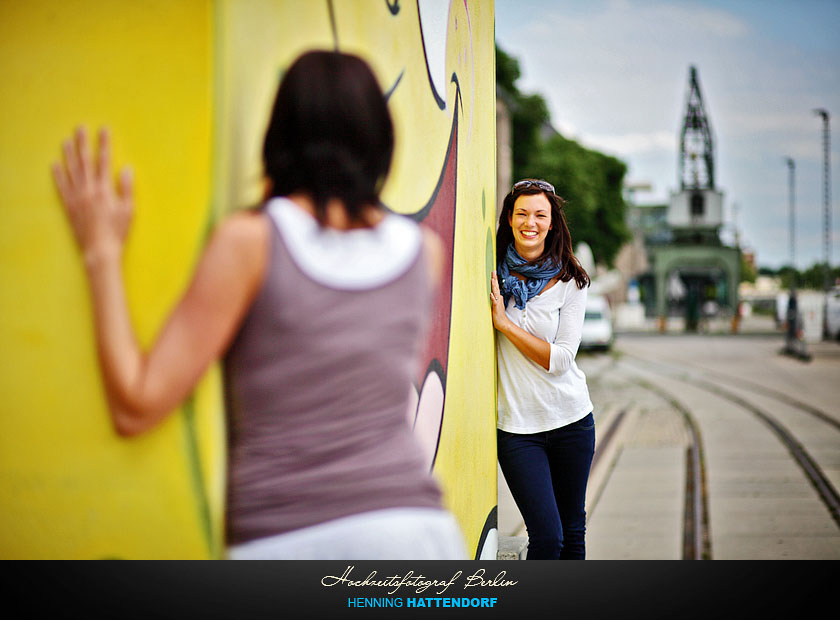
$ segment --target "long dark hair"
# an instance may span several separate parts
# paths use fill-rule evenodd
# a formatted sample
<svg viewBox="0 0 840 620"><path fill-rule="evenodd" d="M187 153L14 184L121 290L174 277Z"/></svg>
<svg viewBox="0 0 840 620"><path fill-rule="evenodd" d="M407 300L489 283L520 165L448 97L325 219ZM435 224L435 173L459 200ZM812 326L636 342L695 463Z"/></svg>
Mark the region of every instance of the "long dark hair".
<svg viewBox="0 0 840 620"><path fill-rule="evenodd" d="M543 253L537 258L529 262L533 264L539 264L551 257L560 267L559 279L564 282L574 279L579 289L590 285L590 278L578 260L574 256L570 231L563 210L565 202L560 196L534 185L525 185L511 189L504 199L496 237L496 256L498 265L504 260L508 247L514 240L510 219L517 198L524 195L544 194L548 200L551 208L551 228L547 234Z"/></svg>
<svg viewBox="0 0 840 620"><path fill-rule="evenodd" d="M367 63L357 56L333 51L311 51L302 55L289 67L278 89L263 146L263 161L266 175L271 183L270 196L283 196L298 191L308 194L314 201L317 219L324 223L327 202L333 198L341 200L351 221L360 222L363 207L379 205L379 195L390 167L394 145L394 129L385 99L377 81Z"/></svg>

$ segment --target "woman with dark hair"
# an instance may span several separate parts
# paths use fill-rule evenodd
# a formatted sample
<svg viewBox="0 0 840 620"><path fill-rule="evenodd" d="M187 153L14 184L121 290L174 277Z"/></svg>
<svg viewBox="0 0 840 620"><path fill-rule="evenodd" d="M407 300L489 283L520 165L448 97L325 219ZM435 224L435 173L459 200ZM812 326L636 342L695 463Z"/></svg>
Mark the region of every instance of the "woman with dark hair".
<svg viewBox="0 0 840 620"><path fill-rule="evenodd" d="M53 166L56 183L84 258L93 301L99 359L114 428L121 436L135 436L155 426L189 394L213 361L223 358L229 434L227 517L228 557L237 558L332 559L463 559L463 542L453 517L441 507L441 491L426 467L406 416L416 358L441 266L441 243L434 234L380 208L379 193L389 169L393 147L393 127L384 97L370 69L359 57L339 53L315 51L303 55L290 67L278 89L263 148L268 200L259 209L238 211L221 222L202 254L192 281L149 352L139 349L129 318L121 274L121 256L132 208L131 177L123 174L116 193L110 179L109 136L102 132L95 165L83 130L64 144L65 164Z"/></svg>
<svg viewBox="0 0 840 620"><path fill-rule="evenodd" d="M585 493L594 447L593 409L584 375L574 361L580 342L589 277L573 254L570 233L563 211L564 202L545 180L527 179L515 183L505 198L497 232L497 271L491 275L492 322L499 333L497 341L498 377L498 457L502 472L525 522L529 538L527 559L585 559Z"/></svg>

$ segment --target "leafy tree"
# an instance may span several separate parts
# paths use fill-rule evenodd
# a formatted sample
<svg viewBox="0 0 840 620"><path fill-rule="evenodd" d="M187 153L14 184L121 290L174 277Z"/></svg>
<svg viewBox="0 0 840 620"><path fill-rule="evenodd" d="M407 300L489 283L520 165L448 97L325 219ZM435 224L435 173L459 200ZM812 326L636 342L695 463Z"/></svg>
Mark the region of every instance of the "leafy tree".
<svg viewBox="0 0 840 620"><path fill-rule="evenodd" d="M823 290L825 281L827 264L824 262L817 262L800 274L800 283L802 288L806 288L819 290ZM840 276L840 267L828 268L828 275L829 283L833 285Z"/></svg>
<svg viewBox="0 0 840 620"><path fill-rule="evenodd" d="M539 157L544 145L540 135L541 128L548 123L550 118L546 102L539 94L532 95L519 95L516 99L516 103L511 116L511 136L513 145L512 162L514 179L536 176L531 170L535 159Z"/></svg>
<svg viewBox="0 0 840 620"><path fill-rule="evenodd" d="M497 85L511 108L513 177L517 179L528 177L545 178L554 184L558 193L567 200L566 215L575 242L585 241L589 244L597 261L611 265L621 247L631 236L625 222L625 205L622 193L622 185L627 166L618 159L587 148L559 134L551 127L548 106L540 94L522 94L515 84L521 74L518 61L496 46Z"/></svg>
<svg viewBox="0 0 840 620"><path fill-rule="evenodd" d="M511 109L511 132L513 168L512 173L516 179L534 175L526 172L530 165L530 160L541 147L540 129L551 120L547 105L543 97L538 94L527 95L520 92L516 85L521 73L518 60L508 55L496 45L496 77L497 85L505 94Z"/></svg>
<svg viewBox="0 0 840 620"><path fill-rule="evenodd" d="M799 273L795 268L789 265L784 265L777 270L764 267L759 269L759 273L766 275L775 276L780 278L780 286L783 290L791 288L792 285L798 287L801 280Z"/></svg>
<svg viewBox="0 0 840 620"><path fill-rule="evenodd" d="M743 253L741 255L741 267L740 271L741 275L741 282L748 282L753 283L756 281L757 271L755 267L748 261L746 259Z"/></svg>
<svg viewBox="0 0 840 620"><path fill-rule="evenodd" d="M615 158L583 147L576 142L557 134L545 142L530 162L531 176L551 179L558 193L567 201L565 212L575 242L586 241L597 260L611 265L623 244L631 238L625 222L625 205L622 195L622 182L626 169L624 163Z"/></svg>
<svg viewBox="0 0 840 620"><path fill-rule="evenodd" d="M521 77L521 72L518 60L510 56L500 49L497 44L495 49L496 59L496 81L497 85L512 95L520 93L514 83Z"/></svg>
<svg viewBox="0 0 840 620"><path fill-rule="evenodd" d="M789 265L785 265L777 270L766 267L759 267L759 273L763 275L776 276L780 278L780 286L784 289L790 288L792 284L799 288L804 289L823 290L826 265L824 262L816 262L802 272ZM832 284L840 280L840 266L833 266L829 272L830 281Z"/></svg>

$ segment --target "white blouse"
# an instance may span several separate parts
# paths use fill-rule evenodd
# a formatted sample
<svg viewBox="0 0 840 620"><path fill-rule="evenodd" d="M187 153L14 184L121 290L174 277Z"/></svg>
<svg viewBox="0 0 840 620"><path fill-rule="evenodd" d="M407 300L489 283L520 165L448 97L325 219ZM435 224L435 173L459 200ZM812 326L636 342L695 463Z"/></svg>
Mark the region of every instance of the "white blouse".
<svg viewBox="0 0 840 620"><path fill-rule="evenodd" d="M513 323L550 344L550 362L548 370L525 356L505 335L499 333L497 340L498 376L498 428L504 431L521 434L542 432L565 426L581 419L593 410L584 374L574 362L580 343L588 288L579 289L574 279L564 282L560 281L539 295L530 299L523 310L517 309L512 296L509 300L505 313Z"/></svg>

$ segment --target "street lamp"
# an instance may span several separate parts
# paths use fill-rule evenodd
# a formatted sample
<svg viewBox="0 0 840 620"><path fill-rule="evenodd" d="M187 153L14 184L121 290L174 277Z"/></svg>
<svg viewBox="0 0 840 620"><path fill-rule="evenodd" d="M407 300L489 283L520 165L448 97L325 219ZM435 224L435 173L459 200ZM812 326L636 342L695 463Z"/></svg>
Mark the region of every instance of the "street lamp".
<svg viewBox="0 0 840 620"><path fill-rule="evenodd" d="M785 157L788 169L789 208L789 224L790 246L790 262L791 268L795 270L795 219L794 215L795 203L795 164L793 158Z"/></svg>
<svg viewBox="0 0 840 620"><path fill-rule="evenodd" d="M785 346L781 352L805 360L811 359L807 353L804 340L802 336L802 327L801 314L798 309L798 304L796 287L795 246L795 161L789 157L785 157L788 170L789 209L790 249L791 278L786 315L786 333Z"/></svg>
<svg viewBox="0 0 840 620"><path fill-rule="evenodd" d="M823 108L813 110L815 114L821 117L823 121L823 150L824 154L823 183L824 223L824 282L825 300L823 310L823 339L828 338L828 291L831 286L830 280L831 266L831 220L830 197L830 143L829 112Z"/></svg>
<svg viewBox="0 0 840 620"><path fill-rule="evenodd" d="M830 287L829 278L831 258L831 220L830 197L830 133L829 122L830 118L828 110L823 109L813 109L814 113L822 118L823 124L823 151L824 155L823 170L824 237L824 259L825 263L824 282L824 287L826 291Z"/></svg>

